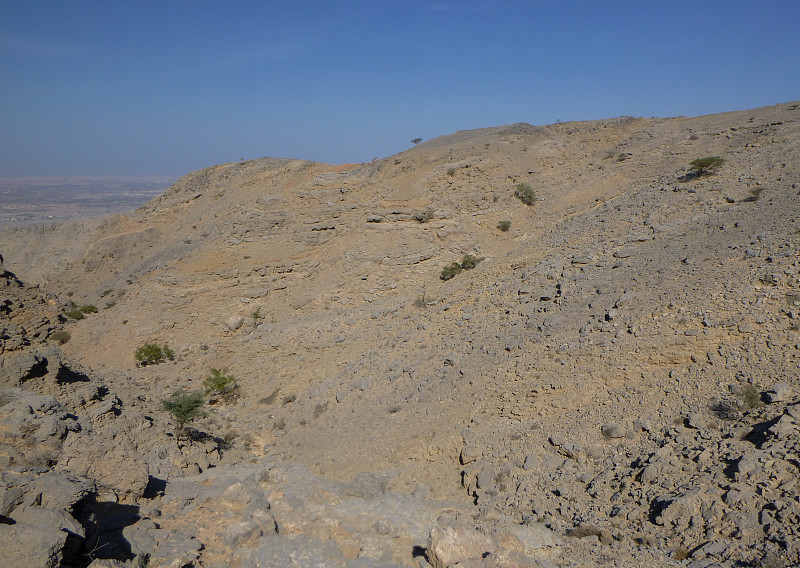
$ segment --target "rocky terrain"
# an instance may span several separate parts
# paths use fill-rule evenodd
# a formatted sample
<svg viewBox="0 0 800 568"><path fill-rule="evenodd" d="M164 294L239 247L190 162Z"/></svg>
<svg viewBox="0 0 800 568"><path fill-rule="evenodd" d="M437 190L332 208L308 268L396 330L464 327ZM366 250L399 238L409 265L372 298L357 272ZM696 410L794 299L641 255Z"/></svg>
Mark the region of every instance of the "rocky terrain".
<svg viewBox="0 0 800 568"><path fill-rule="evenodd" d="M543 126L521 124L454 133L367 164L334 165L266 158L194 171L136 212L83 221L0 228L0 388L0 555L7 565L208 567L325 566L513 567L520 566L790 566L800 564L800 252L800 108L796 103L694 118L624 118ZM237 380L232 396L209 396L202 415L182 427L161 405L176 390L202 391L214 368ZM170 346L175 358L141 367L133 354L146 343ZM720 170L699 176L688 164L707 155L725 158ZM450 279L442 270L455 261L468 267ZM532 204L519 199L519 183L533 191Z"/></svg>

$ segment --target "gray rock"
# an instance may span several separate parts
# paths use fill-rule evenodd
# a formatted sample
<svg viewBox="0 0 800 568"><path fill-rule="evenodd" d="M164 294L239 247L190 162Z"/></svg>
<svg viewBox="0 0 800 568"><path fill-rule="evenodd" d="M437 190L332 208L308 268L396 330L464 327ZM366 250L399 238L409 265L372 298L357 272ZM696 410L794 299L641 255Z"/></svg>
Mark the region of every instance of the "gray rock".
<svg viewBox="0 0 800 568"><path fill-rule="evenodd" d="M624 428L618 424L614 423L605 423L601 428L601 432L604 437L609 438L620 438L625 437L626 433Z"/></svg>
<svg viewBox="0 0 800 568"><path fill-rule="evenodd" d="M577 264L581 265L590 264L592 261L592 257L588 254L580 254L575 256L571 259L572 264Z"/></svg>
<svg viewBox="0 0 800 568"><path fill-rule="evenodd" d="M240 315L234 315L230 317L225 321L225 326L231 331L235 331L242 327L244 322L244 318Z"/></svg>
<svg viewBox="0 0 800 568"><path fill-rule="evenodd" d="M115 496L123 501L128 501L142 496L149 482L150 470L146 459L137 452L127 433L116 431L112 428L109 436L96 436L89 432L73 432L69 434L63 444L57 469L72 472L96 480L100 489L113 492Z"/></svg>
<svg viewBox="0 0 800 568"><path fill-rule="evenodd" d="M500 526L492 531L493 537L497 543L504 547L517 550L526 554L530 554L537 550L544 548L556 547L560 544L560 540L550 529L539 523L531 523L533 524L517 525L518 524Z"/></svg>
<svg viewBox="0 0 800 568"><path fill-rule="evenodd" d="M318 538L311 538L299 535L290 537L276 538L263 538L252 548L239 549L235 551L234 558L235 565L263 568L284 568L288 566L330 568L335 567L339 568L345 565L346 560L336 543L330 540L326 542Z"/></svg>
<svg viewBox="0 0 800 568"><path fill-rule="evenodd" d="M767 402L774 403L786 401L791 398L793 393L792 388L787 382L778 382L773 385L772 389L766 392L764 396Z"/></svg>
<svg viewBox="0 0 800 568"><path fill-rule="evenodd" d="M63 558L62 554L68 535L57 526L48 521L52 519L42 519L30 514L26 522L18 522L12 525L0 524L0 557L4 566L13 567L27 567L56 568L60 566Z"/></svg>
<svg viewBox="0 0 800 568"><path fill-rule="evenodd" d="M30 497L25 498L26 503L31 499L36 499L42 507L59 510L70 510L81 501L94 494L96 490L95 483L90 479L72 474L53 471L49 471L37 477L23 488Z"/></svg>
<svg viewBox="0 0 800 568"><path fill-rule="evenodd" d="M706 418L701 413L695 412L691 413L687 420L687 425L691 428L703 430L707 428Z"/></svg>
<svg viewBox="0 0 800 568"><path fill-rule="evenodd" d="M617 251L613 253L613 258L623 259L628 258L636 254L637 250L635 247L627 247L629 248L624 248Z"/></svg>
<svg viewBox="0 0 800 568"><path fill-rule="evenodd" d="M461 452L460 457L461 464L464 465L471 463L482 458L483 454L480 448L475 444L470 442L466 442L464 447Z"/></svg>
<svg viewBox="0 0 800 568"><path fill-rule="evenodd" d="M48 371L48 361L46 357L36 351L28 350L24 350L20 352L14 352L6 354L0 360L0 385L12 386L16 386L30 379L46 375Z"/></svg>
<svg viewBox="0 0 800 568"><path fill-rule="evenodd" d="M483 558L495 551L496 545L488 536L470 527L461 525L454 527L447 526L434 528L431 532L427 549L429 562L434 568L446 568L470 560Z"/></svg>
<svg viewBox="0 0 800 568"><path fill-rule="evenodd" d="M536 469L540 462L537 456L533 454L528 454L525 459L523 465L523 469L528 470L532 470Z"/></svg>

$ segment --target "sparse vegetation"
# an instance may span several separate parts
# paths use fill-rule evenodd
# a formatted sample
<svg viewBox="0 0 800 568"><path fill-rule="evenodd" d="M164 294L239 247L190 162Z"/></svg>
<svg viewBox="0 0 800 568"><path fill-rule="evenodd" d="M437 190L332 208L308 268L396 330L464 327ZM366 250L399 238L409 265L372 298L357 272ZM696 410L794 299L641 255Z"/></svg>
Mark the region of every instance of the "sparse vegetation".
<svg viewBox="0 0 800 568"><path fill-rule="evenodd" d="M434 211L428 207L425 211L416 213L412 216L416 221L420 223L426 223L431 220L434 216Z"/></svg>
<svg viewBox="0 0 800 568"><path fill-rule="evenodd" d="M698 177L709 175L713 175L716 171L720 169L725 162L724 158L717 156L707 156L709 157L700 158L693 160L690 164L690 170Z"/></svg>
<svg viewBox="0 0 800 568"><path fill-rule="evenodd" d="M531 205L539 199L535 191L529 184L525 183L521 183L516 185L514 194L524 203L528 205Z"/></svg>
<svg viewBox="0 0 800 568"><path fill-rule="evenodd" d="M455 167L451 167L447 169L447 172L448 176L454 176L456 169Z"/></svg>
<svg viewBox="0 0 800 568"><path fill-rule="evenodd" d="M466 253L463 257L461 262L452 262L443 269L440 275L440 279L444 280L448 280L465 270L475 269L476 265L485 259L482 257L477 257L467 254Z"/></svg>
<svg viewBox="0 0 800 568"><path fill-rule="evenodd" d="M468 270L473 269L485 258L481 257L477 257L467 254L465 254L461 262L461 266L464 270Z"/></svg>
<svg viewBox="0 0 800 568"><path fill-rule="evenodd" d="M189 392L183 390L174 392L170 398L161 400L163 410L169 412L176 421L178 425L178 430L182 432L186 424L196 418L205 416L205 411L203 410L204 402L203 394L197 391Z"/></svg>
<svg viewBox="0 0 800 568"><path fill-rule="evenodd" d="M325 402L326 403L318 404L315 406L313 415L314 419L318 418L320 416L328 409L329 403Z"/></svg>
<svg viewBox="0 0 800 568"><path fill-rule="evenodd" d="M153 365L161 363L168 359L169 360L174 360L174 353L167 345L161 346L154 343L146 343L137 349L135 353L135 358L138 366L142 366Z"/></svg>
<svg viewBox="0 0 800 568"><path fill-rule="evenodd" d="M411 142L416 145L422 142L422 138L414 138L416 139L412 139Z"/></svg>
<svg viewBox="0 0 800 568"><path fill-rule="evenodd" d="M761 394L759 390L752 385L745 385L738 389L737 393L741 401L741 405L746 409L752 409L761 405Z"/></svg>
<svg viewBox="0 0 800 568"><path fill-rule="evenodd" d="M74 302L70 302L70 309L64 313L69 317L76 320L81 320L85 318L85 314L95 313L99 310L93 305L89 305L77 306Z"/></svg>
<svg viewBox="0 0 800 568"><path fill-rule="evenodd" d="M734 421L740 417L740 412L737 405L730 401L724 400L712 404L710 408L711 412L721 420L730 421Z"/></svg>
<svg viewBox="0 0 800 568"><path fill-rule="evenodd" d="M749 189L749 192L751 196L751 197L746 200L748 201L757 201L760 197L765 188L763 187L757 187Z"/></svg>
<svg viewBox="0 0 800 568"><path fill-rule="evenodd" d="M279 393L279 389L275 389L271 394L266 397L261 398L258 402L261 404L269 405L273 404L277 399Z"/></svg>
<svg viewBox="0 0 800 568"><path fill-rule="evenodd" d="M505 232L509 230L511 225L511 221L507 220L502 220L498 222L497 227L500 231Z"/></svg>
<svg viewBox="0 0 800 568"><path fill-rule="evenodd" d="M211 374L204 381L205 394L210 397L218 397L228 402L233 401L238 393L238 383L236 379L227 373L227 370L221 371L212 367Z"/></svg>
<svg viewBox="0 0 800 568"><path fill-rule="evenodd" d="M735 398L716 402L710 408L711 412L719 418L723 420L730 421L736 420L741 417L741 412L751 410L758 407L762 404L760 391L753 385L748 384L746 385L732 385L730 388L731 392Z"/></svg>
<svg viewBox="0 0 800 568"><path fill-rule="evenodd" d="M443 268L440 275L440 279L446 281L452 278L463 271L460 263L456 262L453 262Z"/></svg>
<svg viewBox="0 0 800 568"><path fill-rule="evenodd" d="M67 331L63 330L59 330L54 332L50 335L50 339L56 342L61 346L70 340L71 336Z"/></svg>
<svg viewBox="0 0 800 568"><path fill-rule="evenodd" d="M260 307L253 312L252 316L254 321L259 322L257 321L263 318L261 314Z"/></svg>

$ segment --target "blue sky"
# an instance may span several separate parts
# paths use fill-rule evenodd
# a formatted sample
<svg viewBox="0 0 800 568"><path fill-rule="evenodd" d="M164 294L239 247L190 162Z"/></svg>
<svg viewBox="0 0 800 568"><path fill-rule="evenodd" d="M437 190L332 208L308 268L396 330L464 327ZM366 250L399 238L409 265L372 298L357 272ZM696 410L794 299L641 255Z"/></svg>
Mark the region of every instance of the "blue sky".
<svg viewBox="0 0 800 568"><path fill-rule="evenodd" d="M388 156L408 148L413 137L427 139L459 130L521 122L537 124L618 116L689 116L755 107L800 99L800 1L540 1L424 0L211 2L197 0L121 1L0 0L0 178L33 175L177 175L218 163L269 156L347 163Z"/></svg>

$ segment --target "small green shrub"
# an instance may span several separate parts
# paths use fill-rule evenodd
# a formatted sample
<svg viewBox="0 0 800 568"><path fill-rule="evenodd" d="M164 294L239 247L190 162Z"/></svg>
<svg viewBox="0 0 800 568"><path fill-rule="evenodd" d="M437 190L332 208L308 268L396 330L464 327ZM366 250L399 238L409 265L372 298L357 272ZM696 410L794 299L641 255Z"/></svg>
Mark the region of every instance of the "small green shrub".
<svg viewBox="0 0 800 568"><path fill-rule="evenodd" d="M477 257L467 254L466 253L463 257L461 262L452 262L443 269L440 275L440 279L447 281L464 270L470 270L475 268L478 264L485 259L482 257Z"/></svg>
<svg viewBox="0 0 800 568"><path fill-rule="evenodd" d="M718 156L707 156L709 157L700 158L693 160L690 164L690 169L697 177L714 174L725 162L725 159Z"/></svg>
<svg viewBox="0 0 800 568"><path fill-rule="evenodd" d="M162 409L170 413L178 424L178 430L183 431L186 424L192 420L206 415L203 409L204 402L204 398L202 393L196 391L190 392L181 390L173 393L170 398L162 400Z"/></svg>
<svg viewBox="0 0 800 568"><path fill-rule="evenodd" d="M447 169L447 175L453 177L456 171L456 169L455 167L451 167Z"/></svg>
<svg viewBox="0 0 800 568"><path fill-rule="evenodd" d="M158 364L163 362L168 359L173 361L174 357L174 352L165 345L163 346L153 343L146 343L137 349L135 356L138 366L144 366Z"/></svg>
<svg viewBox="0 0 800 568"><path fill-rule="evenodd" d="M509 230L511 225L511 221L507 220L503 220L498 222L497 227L500 231L505 232Z"/></svg>
<svg viewBox="0 0 800 568"><path fill-rule="evenodd" d="M77 306L74 302L70 302L70 309L65 312L66 315L71 318L77 320L81 320L85 318L85 314L95 313L99 310L93 305L89 305Z"/></svg>
<svg viewBox="0 0 800 568"><path fill-rule="evenodd" d="M263 316L261 314L260 307L253 312L252 316L255 322L256 321L257 322L259 320L263 318Z"/></svg>
<svg viewBox="0 0 800 568"><path fill-rule="evenodd" d="M225 372L212 368L211 375L204 380L205 395L213 397L219 397L229 402L235 398L238 391L238 384L235 378Z"/></svg>
<svg viewBox="0 0 800 568"><path fill-rule="evenodd" d="M460 263L456 262L453 262L443 268L440 275L440 279L446 281L452 278L463 271Z"/></svg>
<svg viewBox="0 0 800 568"><path fill-rule="evenodd" d="M534 190L529 184L525 183L519 183L515 188L515 196L519 198L524 204L531 205L539 199Z"/></svg>
<svg viewBox="0 0 800 568"><path fill-rule="evenodd" d="M751 196L751 197L747 199L750 201L757 201L760 197L765 188L763 187L756 187L750 189L749 192Z"/></svg>
<svg viewBox="0 0 800 568"><path fill-rule="evenodd" d="M469 270L473 269L484 259L481 257L477 257L467 254L465 254L461 262L461 267L465 270Z"/></svg>
<svg viewBox="0 0 800 568"><path fill-rule="evenodd" d="M50 335L50 339L51 339L61 345L65 344L72 337L67 331L63 330L59 330L54 332Z"/></svg>

